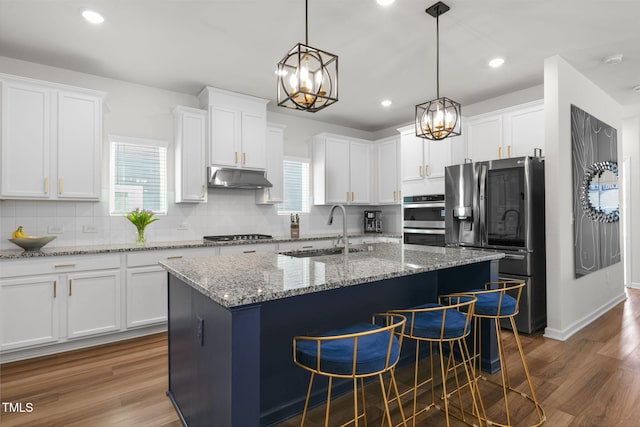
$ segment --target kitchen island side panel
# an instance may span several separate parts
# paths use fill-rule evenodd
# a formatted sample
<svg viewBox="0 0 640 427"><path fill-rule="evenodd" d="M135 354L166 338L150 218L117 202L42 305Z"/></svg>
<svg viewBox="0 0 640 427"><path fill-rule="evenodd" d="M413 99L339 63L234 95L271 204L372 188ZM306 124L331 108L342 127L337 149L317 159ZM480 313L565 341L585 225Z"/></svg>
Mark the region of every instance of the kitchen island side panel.
<svg viewBox="0 0 640 427"><path fill-rule="evenodd" d="M260 410L259 406L260 356L260 306L249 306L230 310L214 302L169 273L169 396L185 424L191 426L225 427L230 426L259 426Z"/></svg>

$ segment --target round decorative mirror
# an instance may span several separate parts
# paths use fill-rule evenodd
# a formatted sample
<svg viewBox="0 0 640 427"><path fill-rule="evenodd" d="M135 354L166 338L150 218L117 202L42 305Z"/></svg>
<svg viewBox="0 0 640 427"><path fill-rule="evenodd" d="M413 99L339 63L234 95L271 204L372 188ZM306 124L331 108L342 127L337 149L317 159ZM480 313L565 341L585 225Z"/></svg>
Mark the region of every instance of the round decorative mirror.
<svg viewBox="0 0 640 427"><path fill-rule="evenodd" d="M615 222L619 221L618 183L618 166L616 162L608 161L594 163L585 170L581 187L580 196L582 207L585 212L592 220L606 223Z"/></svg>

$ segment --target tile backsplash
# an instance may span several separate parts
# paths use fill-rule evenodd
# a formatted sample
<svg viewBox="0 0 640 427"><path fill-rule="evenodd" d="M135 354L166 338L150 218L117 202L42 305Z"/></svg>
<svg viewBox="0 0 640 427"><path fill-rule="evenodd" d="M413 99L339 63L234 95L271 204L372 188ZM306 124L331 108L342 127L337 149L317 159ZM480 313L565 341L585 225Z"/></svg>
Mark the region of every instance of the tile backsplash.
<svg viewBox="0 0 640 427"><path fill-rule="evenodd" d="M57 247L81 245L135 243L135 228L124 216L109 216L108 196L105 192L100 202L39 201L0 200L0 249L12 249L17 247L7 240L18 226L22 225L27 235L57 235L56 239L48 245ZM254 191L242 190L209 189L208 203L181 204L169 203L167 215L147 227L145 234L147 241L166 241L199 240L205 235L249 233L260 233L278 236L289 236L290 215L278 215L275 205L256 205ZM347 206L348 230L355 233L363 231L363 211L373 208L383 210L383 231L400 233L401 206ZM312 206L310 213L300 214L300 235L341 233L342 225L340 214L336 217L332 226L326 225L330 206ZM169 201L174 199L174 194L168 194Z"/></svg>

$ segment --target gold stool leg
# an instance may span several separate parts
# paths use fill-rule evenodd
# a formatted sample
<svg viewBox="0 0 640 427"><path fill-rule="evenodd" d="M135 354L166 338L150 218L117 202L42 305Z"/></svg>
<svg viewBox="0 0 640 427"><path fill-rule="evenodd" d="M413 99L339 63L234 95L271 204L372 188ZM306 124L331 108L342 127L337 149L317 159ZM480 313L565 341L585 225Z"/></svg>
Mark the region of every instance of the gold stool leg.
<svg viewBox="0 0 640 427"><path fill-rule="evenodd" d="M443 348L442 341L438 341L439 356L440 366L442 382L444 401L444 405L446 422L446 426L449 427L450 425L448 409L448 402L446 384L446 368L444 364Z"/></svg>
<svg viewBox="0 0 640 427"><path fill-rule="evenodd" d="M330 404L331 396L332 378L333 377L329 376L328 386L327 397L327 401L325 417L325 427L329 427L329 422Z"/></svg>
<svg viewBox="0 0 640 427"><path fill-rule="evenodd" d="M364 378L360 378L360 382L362 399L363 412L364 418L364 425L367 426L368 424L367 420L366 407L365 393L364 386Z"/></svg>
<svg viewBox="0 0 640 427"><path fill-rule="evenodd" d="M532 381L525 358L524 353L516 326L515 322L514 317L510 317L510 322L514 335L518 350L524 370L527 380L531 394L531 397L535 405L538 416L541 422L545 421L545 416L543 411L541 407L538 402L534 389Z"/></svg>
<svg viewBox="0 0 640 427"><path fill-rule="evenodd" d="M303 411L301 422L301 427L303 427L308 407L309 400L313 382L314 380L315 373L313 372L312 371L311 375L307 394Z"/></svg>
<svg viewBox="0 0 640 427"><path fill-rule="evenodd" d="M392 368L390 371L391 380L390 385L393 384L396 396L396 400L398 405L402 421L402 424L406 427L406 420L403 407L398 388L394 372L395 368Z"/></svg>

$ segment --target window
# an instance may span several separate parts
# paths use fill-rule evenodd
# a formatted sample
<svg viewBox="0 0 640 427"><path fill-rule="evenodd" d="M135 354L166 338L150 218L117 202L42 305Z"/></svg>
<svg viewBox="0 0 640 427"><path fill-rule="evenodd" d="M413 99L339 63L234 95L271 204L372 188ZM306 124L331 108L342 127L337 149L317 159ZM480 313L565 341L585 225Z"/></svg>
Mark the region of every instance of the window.
<svg viewBox="0 0 640 427"><path fill-rule="evenodd" d="M167 214L167 142L161 141L115 136L110 136L110 215L124 214L136 208L150 210L157 214Z"/></svg>
<svg viewBox="0 0 640 427"><path fill-rule="evenodd" d="M310 208L309 162L309 159L285 159L283 162L283 180L284 202L278 205L278 213L283 214L309 212Z"/></svg>

